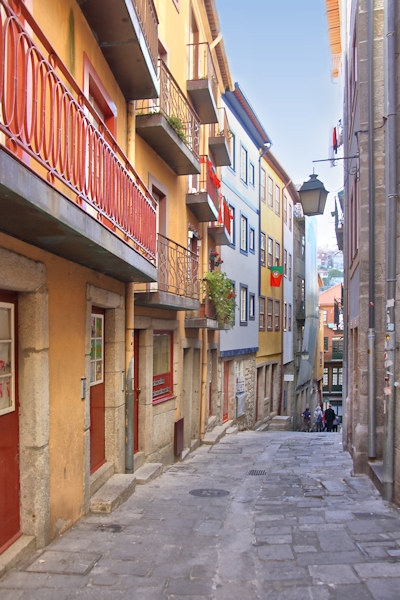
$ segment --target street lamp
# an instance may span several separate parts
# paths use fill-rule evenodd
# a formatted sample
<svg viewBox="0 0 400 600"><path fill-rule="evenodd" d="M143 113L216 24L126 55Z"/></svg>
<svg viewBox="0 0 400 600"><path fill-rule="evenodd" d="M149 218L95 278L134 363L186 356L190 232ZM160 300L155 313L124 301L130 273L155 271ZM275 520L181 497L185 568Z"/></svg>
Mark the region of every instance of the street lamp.
<svg viewBox="0 0 400 600"><path fill-rule="evenodd" d="M317 174L311 174L309 181L303 183L303 184L299 190L300 201L302 205L304 215L309 216L322 215L324 211L328 192L325 188L323 183L317 179Z"/></svg>
<svg viewBox="0 0 400 600"><path fill-rule="evenodd" d="M306 362L309 358L309 351L306 349L304 349L301 353L301 358L302 360L306 360Z"/></svg>

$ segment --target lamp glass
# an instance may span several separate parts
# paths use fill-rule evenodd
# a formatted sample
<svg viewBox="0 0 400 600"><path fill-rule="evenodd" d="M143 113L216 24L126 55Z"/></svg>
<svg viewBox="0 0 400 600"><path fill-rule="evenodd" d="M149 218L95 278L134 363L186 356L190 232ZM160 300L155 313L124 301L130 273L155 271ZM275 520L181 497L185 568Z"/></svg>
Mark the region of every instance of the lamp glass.
<svg viewBox="0 0 400 600"><path fill-rule="evenodd" d="M317 179L317 174L311 174L309 182L304 182L299 191L300 201L302 205L304 215L309 216L322 215L324 211L328 192L325 188L323 183Z"/></svg>

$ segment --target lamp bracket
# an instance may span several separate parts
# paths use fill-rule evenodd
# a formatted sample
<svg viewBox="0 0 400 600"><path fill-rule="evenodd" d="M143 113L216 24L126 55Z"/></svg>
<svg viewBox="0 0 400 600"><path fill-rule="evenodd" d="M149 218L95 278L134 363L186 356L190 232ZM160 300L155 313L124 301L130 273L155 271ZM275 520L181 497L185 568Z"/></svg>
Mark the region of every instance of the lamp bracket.
<svg viewBox="0 0 400 600"><path fill-rule="evenodd" d="M359 158L359 154L357 154L353 156L341 157L334 157L325 159L313 160L312 162L314 163L319 162L323 162L327 161L334 162L337 160L347 160Z"/></svg>

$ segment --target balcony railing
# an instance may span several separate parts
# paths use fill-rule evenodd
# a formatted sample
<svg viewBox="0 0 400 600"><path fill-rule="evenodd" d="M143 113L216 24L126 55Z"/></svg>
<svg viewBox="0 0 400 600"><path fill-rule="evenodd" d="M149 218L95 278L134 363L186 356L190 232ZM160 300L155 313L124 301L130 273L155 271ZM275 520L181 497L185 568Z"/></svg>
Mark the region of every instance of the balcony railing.
<svg viewBox="0 0 400 600"><path fill-rule="evenodd" d="M179 244L158 233L158 286L160 290L198 300L199 298L199 283L198 260L198 255Z"/></svg>
<svg viewBox="0 0 400 600"><path fill-rule="evenodd" d="M216 221L218 218L218 214L220 203L220 191L221 183L217 175L216 170L211 160L206 155L200 157L201 170L200 174L192 177L189 184L190 186L186 198L186 203L191 209L199 221L203 222L208 221Z"/></svg>
<svg viewBox="0 0 400 600"><path fill-rule="evenodd" d="M203 123L216 123L218 119L216 104L218 89L218 81L209 45L206 41L202 43L188 44L188 57L189 69L187 85L187 90L196 111Z"/></svg>
<svg viewBox="0 0 400 600"><path fill-rule="evenodd" d="M133 3L136 9L137 13L143 32L149 52L154 68L157 68L158 46L158 20L153 0L133 0Z"/></svg>
<svg viewBox="0 0 400 600"><path fill-rule="evenodd" d="M185 247L158 233L158 250L157 255L158 281L154 283L140 283L135 286L135 303L139 305L154 306L165 308L173 308L177 310L192 310L199 307L200 289L198 255Z"/></svg>
<svg viewBox="0 0 400 600"><path fill-rule="evenodd" d="M18 4L24 21L35 37L35 44L6 0L0 0L1 53L0 92L0 127L8 152L25 164L51 186L81 208L83 213L94 218L153 264L156 259L156 203L130 164L126 156L103 124L98 127L92 122L99 122L99 117L49 43L23 3Z"/></svg>
<svg viewBox="0 0 400 600"><path fill-rule="evenodd" d="M212 153L216 166L229 166L231 163L231 135L226 110L224 107L218 108L218 123L210 124L209 137L209 147Z"/></svg>
<svg viewBox="0 0 400 600"><path fill-rule="evenodd" d="M197 160L199 160L200 134L200 121L197 115L190 105L174 78L163 61L159 59L158 70L160 86L160 97L155 99L138 100L136 104L136 115L154 115L160 113L165 117L167 121Z"/></svg>

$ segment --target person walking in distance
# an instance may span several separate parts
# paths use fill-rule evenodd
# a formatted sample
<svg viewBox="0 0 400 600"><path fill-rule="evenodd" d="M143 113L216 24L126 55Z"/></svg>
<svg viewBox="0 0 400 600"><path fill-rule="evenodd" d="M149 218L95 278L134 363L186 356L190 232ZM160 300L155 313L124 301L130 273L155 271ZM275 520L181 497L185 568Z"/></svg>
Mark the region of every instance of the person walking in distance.
<svg viewBox="0 0 400 600"><path fill-rule="evenodd" d="M314 414L315 428L316 432L322 432L322 420L323 414L320 405L317 405L315 409Z"/></svg>
<svg viewBox="0 0 400 600"><path fill-rule="evenodd" d="M311 414L308 407L303 411L302 415L303 417L303 430L308 432L312 429L310 429L311 419Z"/></svg>
<svg viewBox="0 0 400 600"><path fill-rule="evenodd" d="M335 412L331 406L330 403L325 411L325 416L327 431L331 432L333 427L333 423L336 416Z"/></svg>

